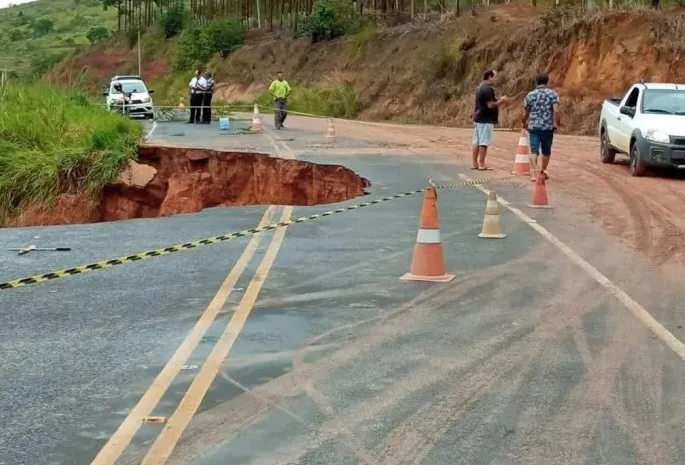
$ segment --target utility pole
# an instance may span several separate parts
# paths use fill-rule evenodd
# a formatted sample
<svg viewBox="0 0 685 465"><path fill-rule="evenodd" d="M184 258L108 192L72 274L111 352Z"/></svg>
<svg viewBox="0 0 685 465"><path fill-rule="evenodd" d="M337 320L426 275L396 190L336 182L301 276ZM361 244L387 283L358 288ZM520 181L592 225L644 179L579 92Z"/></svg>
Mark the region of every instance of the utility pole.
<svg viewBox="0 0 685 465"><path fill-rule="evenodd" d="M140 28L138 28L138 39L137 44L138 64L138 75L142 78L141 54L141 39Z"/></svg>

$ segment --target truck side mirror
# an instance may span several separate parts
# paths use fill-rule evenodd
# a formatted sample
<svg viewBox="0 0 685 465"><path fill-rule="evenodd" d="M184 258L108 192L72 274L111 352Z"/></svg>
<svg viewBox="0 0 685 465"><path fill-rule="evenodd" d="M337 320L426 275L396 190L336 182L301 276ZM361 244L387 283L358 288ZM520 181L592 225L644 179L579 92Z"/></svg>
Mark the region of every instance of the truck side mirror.
<svg viewBox="0 0 685 465"><path fill-rule="evenodd" d="M148 94L153 94L155 91L152 89L148 89Z"/></svg>
<svg viewBox="0 0 685 465"><path fill-rule="evenodd" d="M619 112L624 115L630 116L631 118L635 116L636 111L635 108L626 106L622 106L621 108L620 106Z"/></svg>

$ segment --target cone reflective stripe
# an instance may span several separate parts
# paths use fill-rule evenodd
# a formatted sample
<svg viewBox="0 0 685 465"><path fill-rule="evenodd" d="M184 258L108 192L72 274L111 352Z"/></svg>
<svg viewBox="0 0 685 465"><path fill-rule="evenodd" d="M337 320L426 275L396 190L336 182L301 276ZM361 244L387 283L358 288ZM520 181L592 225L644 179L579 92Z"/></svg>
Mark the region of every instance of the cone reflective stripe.
<svg viewBox="0 0 685 465"><path fill-rule="evenodd" d="M439 221L437 207L437 190L432 187L425 191L416 243L412 260L410 272L404 275L399 279L410 281L420 281L445 283L454 279L454 275L446 274L439 227Z"/></svg>
<svg viewBox="0 0 685 465"><path fill-rule="evenodd" d="M525 174L531 172L530 154L529 143L528 135L526 130L522 130L521 133L518 144L515 157L514 169L513 173Z"/></svg>
<svg viewBox="0 0 685 465"><path fill-rule="evenodd" d="M335 139L336 137L334 122L332 118L328 118L328 125L326 137L329 139Z"/></svg>
<svg viewBox="0 0 685 465"><path fill-rule="evenodd" d="M535 187L534 187L532 203L527 206L534 208L539 208L548 209L553 207L548 204L548 199L546 187L545 177L543 173L538 173L537 175Z"/></svg>
<svg viewBox="0 0 685 465"><path fill-rule="evenodd" d="M261 121L258 106L255 102L254 107L252 123L250 130L250 131L255 132L259 132L263 131L263 126Z"/></svg>
<svg viewBox="0 0 685 465"><path fill-rule="evenodd" d="M499 206L496 194L494 191L490 191L488 195L482 230L478 237L483 238L500 239L506 237L501 228L499 216Z"/></svg>

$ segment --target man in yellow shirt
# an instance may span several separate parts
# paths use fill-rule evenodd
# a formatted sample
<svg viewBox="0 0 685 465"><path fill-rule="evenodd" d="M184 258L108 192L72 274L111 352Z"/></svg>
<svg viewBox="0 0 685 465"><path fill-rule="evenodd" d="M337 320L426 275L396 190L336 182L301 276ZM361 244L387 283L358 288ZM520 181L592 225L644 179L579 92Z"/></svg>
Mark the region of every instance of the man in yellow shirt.
<svg viewBox="0 0 685 465"><path fill-rule="evenodd" d="M273 96L275 104L275 113L274 117L276 129L283 129L283 124L287 116L287 98L291 92L291 88L287 81L284 81L283 74L280 70L277 74L277 79L272 82L269 88L269 93Z"/></svg>

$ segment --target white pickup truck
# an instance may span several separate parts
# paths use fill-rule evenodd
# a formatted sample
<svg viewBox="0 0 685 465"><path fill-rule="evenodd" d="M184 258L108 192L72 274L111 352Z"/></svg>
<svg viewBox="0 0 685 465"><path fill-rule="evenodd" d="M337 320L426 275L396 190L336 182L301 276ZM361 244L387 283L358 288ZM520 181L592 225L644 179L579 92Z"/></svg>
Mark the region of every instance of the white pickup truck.
<svg viewBox="0 0 685 465"><path fill-rule="evenodd" d="M629 154L630 160L630 171L633 176L643 176L649 167L665 167L685 169L685 84L663 83L647 83L641 82L632 86L622 99L606 99L602 106L599 125L599 132L601 141L600 154L602 163L613 163L617 153Z"/></svg>

